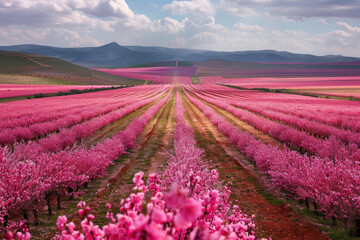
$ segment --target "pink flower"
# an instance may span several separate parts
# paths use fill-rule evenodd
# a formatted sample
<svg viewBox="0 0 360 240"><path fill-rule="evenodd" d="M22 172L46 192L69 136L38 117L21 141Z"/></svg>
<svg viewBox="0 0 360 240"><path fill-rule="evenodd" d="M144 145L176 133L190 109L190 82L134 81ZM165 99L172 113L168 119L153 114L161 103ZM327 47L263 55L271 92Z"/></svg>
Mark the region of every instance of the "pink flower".
<svg viewBox="0 0 360 240"><path fill-rule="evenodd" d="M59 230L63 230L65 229L65 225L67 221L67 217L65 215L63 216L59 216L56 224Z"/></svg>
<svg viewBox="0 0 360 240"><path fill-rule="evenodd" d="M7 231L5 235L5 239L13 239L14 237L13 233L11 231Z"/></svg>
<svg viewBox="0 0 360 240"><path fill-rule="evenodd" d="M75 228L75 224L73 222L69 222L71 223L67 224L67 226L69 230L70 233L73 233Z"/></svg>
<svg viewBox="0 0 360 240"><path fill-rule="evenodd" d="M133 181L136 185L138 187L144 184L143 180L142 179L144 175L144 174L142 171L137 173L134 175Z"/></svg>
<svg viewBox="0 0 360 240"><path fill-rule="evenodd" d="M85 207L86 203L84 201L80 201L77 205L78 208L82 208Z"/></svg>
<svg viewBox="0 0 360 240"><path fill-rule="evenodd" d="M149 223L151 224L147 224L145 228L147 233L147 239L159 240L163 239L166 240L166 234L163 230L161 226L162 225L156 224L153 222Z"/></svg>
<svg viewBox="0 0 360 240"><path fill-rule="evenodd" d="M17 234L17 239L20 240L29 240L31 237L30 233L28 232L23 233L17 232L16 236Z"/></svg>
<svg viewBox="0 0 360 240"><path fill-rule="evenodd" d="M164 195L164 199L167 207L174 210L181 206L184 201L185 201L186 197L185 192L179 188L178 187L177 185L173 185L171 188L170 192L169 192Z"/></svg>
<svg viewBox="0 0 360 240"><path fill-rule="evenodd" d="M83 209L79 209L78 212L80 216L83 216L85 212L85 210Z"/></svg>
<svg viewBox="0 0 360 240"><path fill-rule="evenodd" d="M177 228L181 229L185 229L191 226L191 223L199 217L201 216L202 212L202 210L201 203L197 201L193 198L190 198L186 199L181 207L179 212L175 215L174 222Z"/></svg>
<svg viewBox="0 0 360 240"><path fill-rule="evenodd" d="M84 234L87 235L91 232L93 225L93 223L88 221L88 219L84 219L81 223L81 227Z"/></svg>
<svg viewBox="0 0 360 240"><path fill-rule="evenodd" d="M152 220L153 220L158 223L161 223L166 222L167 218L165 212L161 209L157 207L154 207L152 210Z"/></svg>

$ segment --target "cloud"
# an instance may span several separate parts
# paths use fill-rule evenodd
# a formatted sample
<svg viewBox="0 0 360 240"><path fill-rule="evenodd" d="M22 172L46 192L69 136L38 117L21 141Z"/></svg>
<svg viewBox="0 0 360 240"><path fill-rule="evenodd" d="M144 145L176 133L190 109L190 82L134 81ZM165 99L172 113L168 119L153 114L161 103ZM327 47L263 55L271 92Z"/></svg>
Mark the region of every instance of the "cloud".
<svg viewBox="0 0 360 240"><path fill-rule="evenodd" d="M337 24L348 32L356 34L360 34L360 28L358 27L353 27L348 24L344 22L337 22Z"/></svg>
<svg viewBox="0 0 360 240"><path fill-rule="evenodd" d="M183 15L188 14L193 15L197 17L205 17L205 18L209 17L214 16L216 11L215 8L214 4L209 0L193 0L191 1L174 1L171 3L163 6L164 10L169 10L174 15Z"/></svg>
<svg viewBox="0 0 360 240"><path fill-rule="evenodd" d="M157 31L164 32L172 34L180 32L183 32L185 29L186 21L187 23L188 19L185 19L181 22L178 21L174 19L167 17L165 17L165 18L157 20L155 20L153 24L154 26L154 31Z"/></svg>
<svg viewBox="0 0 360 240"><path fill-rule="evenodd" d="M308 17L334 17L353 18L360 19L360 5L359 0L344 0L340 1L330 0L314 1L292 0L220 0L219 6L226 11L235 15L241 14L243 12L247 9L251 9L269 11L273 15L288 17L286 18L297 20Z"/></svg>
<svg viewBox="0 0 360 240"><path fill-rule="evenodd" d="M320 22L325 25L328 25L329 23L327 20L322 18L323 19L319 19L319 23Z"/></svg>
<svg viewBox="0 0 360 240"><path fill-rule="evenodd" d="M219 6L220 9L232 15L238 16L241 17L248 17L257 16L258 14L255 10L249 7L239 5L236 1L222 0L221 0Z"/></svg>
<svg viewBox="0 0 360 240"><path fill-rule="evenodd" d="M56 4L43 0L30 0L18 1L14 0L14 1L2 3L0 6L0 26L21 26L44 27L52 26L61 27L65 27L70 26L91 29L99 29L107 31L113 31L112 24L114 23L113 19L109 20L107 19L95 18L89 17L83 10L85 9L75 8L75 4L79 5L79 1L72 2L65 0L58 0Z"/></svg>
<svg viewBox="0 0 360 240"><path fill-rule="evenodd" d="M242 23L238 23L233 26L233 29L238 32L261 32L265 30L261 27L256 25L246 25Z"/></svg>
<svg viewBox="0 0 360 240"><path fill-rule="evenodd" d="M75 10L79 10L97 17L107 17L128 18L134 16L134 12L130 9L125 0L94 0L90 1L82 0L76 0L70 1L71 0L67 1L68 6L70 6Z"/></svg>
<svg viewBox="0 0 360 240"><path fill-rule="evenodd" d="M31 40L31 43L47 45L60 46L73 46L71 47L80 46L97 46L101 44L97 40L86 33L81 33L81 36L79 33L63 28L37 28L35 32L33 29L17 29L12 27L10 28L0 28L0 44L4 45L10 42L13 44L18 44L29 43Z"/></svg>

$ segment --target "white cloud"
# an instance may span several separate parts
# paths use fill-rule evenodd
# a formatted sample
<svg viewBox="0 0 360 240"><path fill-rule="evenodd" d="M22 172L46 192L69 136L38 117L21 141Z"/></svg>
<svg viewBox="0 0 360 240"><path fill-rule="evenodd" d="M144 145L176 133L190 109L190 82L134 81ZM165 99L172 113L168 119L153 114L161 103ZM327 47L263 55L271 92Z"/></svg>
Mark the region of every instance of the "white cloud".
<svg viewBox="0 0 360 240"><path fill-rule="evenodd" d="M259 14L252 8L240 5L233 1L225 0L221 0L219 4L219 8L224 11L232 15L238 16L241 17L249 17L258 16Z"/></svg>
<svg viewBox="0 0 360 240"><path fill-rule="evenodd" d="M242 23L238 23L233 26L234 31L241 32L260 32L264 31L264 28L261 27L256 25L246 25Z"/></svg>
<svg viewBox="0 0 360 240"><path fill-rule="evenodd" d="M157 31L164 32L172 34L180 32L183 32L185 29L185 22L189 21L186 19L181 22L178 21L174 19L167 17L165 17L165 18L157 20L155 20L153 24L154 26L154 31Z"/></svg>
<svg viewBox="0 0 360 240"><path fill-rule="evenodd" d="M288 19L301 20L308 17L322 17L326 18L331 17L339 17L360 19L360 5L358 0L335 1L333 0L309 1L297 0L220 0L220 7L224 10L235 15L246 16L250 16L245 14L248 10L245 9L253 9L253 11L267 11L274 15L287 17Z"/></svg>
<svg viewBox="0 0 360 240"><path fill-rule="evenodd" d="M337 22L337 24L347 31L347 32L356 34L360 34L360 27L353 27L348 24L344 22Z"/></svg>
<svg viewBox="0 0 360 240"><path fill-rule="evenodd" d="M171 11L173 15L182 15L189 14L198 17L202 17L206 18L211 17L215 15L216 11L214 4L209 0L194 0L190 1L174 1L171 3L163 6L164 9L167 10Z"/></svg>
<svg viewBox="0 0 360 240"><path fill-rule="evenodd" d="M65 3L70 6L75 10L79 10L97 17L108 17L127 18L131 17L135 14L134 13L129 7L125 1L126 0L91 0L93 1L85 0L69 0Z"/></svg>
<svg viewBox="0 0 360 240"><path fill-rule="evenodd" d="M325 25L328 25L329 24L328 20L321 18L323 19L319 19L319 22Z"/></svg>
<svg viewBox="0 0 360 240"><path fill-rule="evenodd" d="M60 46L97 46L100 44L95 38L91 37L86 33L78 34L80 33L63 28L37 28L35 32L33 29L23 29L9 28L1 29L0 27L0 44L4 45L10 42L13 44L33 43L38 44Z"/></svg>

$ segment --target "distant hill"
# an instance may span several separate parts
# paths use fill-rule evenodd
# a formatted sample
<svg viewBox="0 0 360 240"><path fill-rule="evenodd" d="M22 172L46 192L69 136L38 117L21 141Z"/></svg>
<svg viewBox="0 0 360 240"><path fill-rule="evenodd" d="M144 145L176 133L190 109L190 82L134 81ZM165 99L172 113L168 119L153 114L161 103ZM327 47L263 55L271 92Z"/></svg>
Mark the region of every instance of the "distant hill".
<svg viewBox="0 0 360 240"><path fill-rule="evenodd" d="M40 54L57 58L82 66L89 67L112 67L127 66L152 63L157 62L166 62L178 60L192 62L200 62L218 59L233 62L253 62L302 63L319 63L342 62L360 61L360 58L348 57L337 55L318 56L307 54L298 54L287 52L283 52L271 50L249 51L221 52L190 49L185 49L158 47L128 46L121 46L114 42L98 47L68 48L63 48L28 44L24 45L6 46L0 47L0 50L22 52Z"/></svg>
<svg viewBox="0 0 360 240"><path fill-rule="evenodd" d="M124 85L143 84L144 80L137 80L108 74L83 67L52 57L45 56L37 54L5 51L0 51L0 83L15 84L57 84L92 85ZM44 53L46 51L42 48ZM27 48L24 47L23 50Z"/></svg>

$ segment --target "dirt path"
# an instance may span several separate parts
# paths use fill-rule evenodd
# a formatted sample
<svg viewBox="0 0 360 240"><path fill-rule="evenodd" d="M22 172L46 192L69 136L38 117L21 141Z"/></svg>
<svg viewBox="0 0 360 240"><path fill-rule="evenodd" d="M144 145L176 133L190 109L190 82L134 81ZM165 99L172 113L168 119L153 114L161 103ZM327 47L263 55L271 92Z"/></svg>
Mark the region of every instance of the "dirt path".
<svg viewBox="0 0 360 240"><path fill-rule="evenodd" d="M55 66L49 65L47 65L39 62L29 57L25 56L22 56L33 62L43 67L48 67L46 68L50 67L54 67Z"/></svg>
<svg viewBox="0 0 360 240"><path fill-rule="evenodd" d="M258 237L272 237L272 239L329 239L319 231L314 225L303 218L286 204L279 201L270 195L265 185L266 181L254 174L256 170L249 165L245 165L246 160L242 154L231 144L227 138L223 136L201 111L197 108L183 95L183 103L187 111L185 116L187 121L193 126L200 147L204 149L205 153L204 160L209 161L218 169L221 178L224 182L233 181L232 192L232 200L238 200L240 208L244 210L247 214L256 214L257 220L256 233Z"/></svg>

